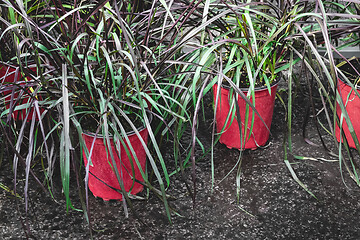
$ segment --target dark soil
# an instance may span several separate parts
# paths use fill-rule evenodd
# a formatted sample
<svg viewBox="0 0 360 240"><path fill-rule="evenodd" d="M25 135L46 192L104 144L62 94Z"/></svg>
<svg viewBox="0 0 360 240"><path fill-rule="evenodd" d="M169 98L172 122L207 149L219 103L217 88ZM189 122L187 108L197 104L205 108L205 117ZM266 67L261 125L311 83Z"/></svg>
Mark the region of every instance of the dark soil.
<svg viewBox="0 0 360 240"><path fill-rule="evenodd" d="M133 210L130 210L129 218L125 218L122 202L105 202L90 195L91 217L94 239L360 239L360 226L359 222L360 212L360 189L344 170L342 179L339 168L339 162L328 162L320 160L296 160L288 157L297 176L317 198L313 197L294 181L284 162L283 136L286 126L284 109L277 100L274 114L269 143L265 148L252 151L245 151L243 155L241 184L239 204L236 197L236 181L235 177L237 169L221 182L223 178L236 164L239 157L239 151L229 149L219 143L215 148L214 154L215 168L215 184L212 192L211 179L210 154L198 163L196 168L197 184L196 204L195 208L183 182L178 175L172 177L172 181L167 193L177 198L169 203L181 216L173 214L171 225L168 221L162 203L152 193L147 201L133 200ZM65 211L65 201L60 197L55 201L32 184L30 195L28 222L34 239L90 239L90 234L82 213L74 210ZM0 239L26 239L20 219L24 219L24 200L18 199L18 210L14 196L0 188ZM292 138L294 154L314 158L335 159L325 152L322 147L313 146L304 142L301 129L306 104L304 95L299 94L294 106ZM210 147L211 120L201 124L199 135L206 148ZM11 187L12 175L9 164L3 164L0 170L0 183ZM311 120L307 129L308 138L317 144L321 144ZM330 136L324 136L329 147L335 144ZM191 172L189 168L186 172L190 184ZM73 201L74 206L81 208L80 202ZM169 165L172 160L170 153L168 157ZM72 190L76 196L76 189ZM139 218L135 217L134 210Z"/></svg>

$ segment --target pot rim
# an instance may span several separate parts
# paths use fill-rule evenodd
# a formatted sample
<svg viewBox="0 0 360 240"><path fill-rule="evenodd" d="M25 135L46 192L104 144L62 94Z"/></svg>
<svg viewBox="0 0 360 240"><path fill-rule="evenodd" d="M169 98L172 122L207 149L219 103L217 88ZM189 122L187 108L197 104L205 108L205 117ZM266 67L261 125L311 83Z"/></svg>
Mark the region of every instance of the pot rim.
<svg viewBox="0 0 360 240"><path fill-rule="evenodd" d="M106 138L101 134L100 133L98 134L93 133L95 132L91 132L86 130L81 133L83 134L91 137L95 137L96 134L96 138L102 139ZM133 130L126 132L126 135L129 137L136 134L134 130ZM146 129L147 129L145 125L143 126L137 127L138 132L140 132ZM148 114L149 118L149 122L151 123L153 119L153 115L152 114ZM113 135L110 135L110 138L113 138Z"/></svg>
<svg viewBox="0 0 360 240"><path fill-rule="evenodd" d="M271 88L277 85L281 82L281 79L276 78L275 81L270 84L270 88ZM254 88L254 91L261 91L268 88L267 87L265 84L265 86L257 87ZM232 86L223 85L223 84L219 87L229 90L231 87ZM244 87L240 88L241 91L246 92L247 92L249 88L242 88ZM218 85L216 82L214 85Z"/></svg>
<svg viewBox="0 0 360 240"><path fill-rule="evenodd" d="M337 81L340 81L346 85L350 87L351 87L343 78L343 77L339 75L337 79L339 80ZM360 90L360 85L354 85L354 86L356 90Z"/></svg>

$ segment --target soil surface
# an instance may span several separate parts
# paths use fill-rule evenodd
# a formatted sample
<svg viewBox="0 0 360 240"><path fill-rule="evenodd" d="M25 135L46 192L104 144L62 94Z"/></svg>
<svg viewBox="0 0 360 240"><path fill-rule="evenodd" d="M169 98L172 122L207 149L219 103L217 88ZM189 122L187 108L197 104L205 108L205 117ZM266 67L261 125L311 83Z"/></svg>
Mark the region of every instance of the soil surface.
<svg viewBox="0 0 360 240"><path fill-rule="evenodd" d="M236 176L237 168L226 178L222 180L238 162L240 151L226 148L223 144L217 144L214 151L215 179L213 191L211 185L211 175L210 154L196 164L197 189L195 208L183 182L179 175L173 175L167 193L175 198L169 202L179 215L172 214L172 224L169 224L162 202L151 193L148 200L133 200L133 208L129 210L129 218L125 216L122 202L111 201L105 202L90 195L91 219L94 239L360 239L360 189L348 175L343 166L343 178L342 179L338 161L323 161L336 159L328 154L323 148L305 143L302 134L302 126L307 98L299 91L293 109L292 145L294 154L315 159L309 160L296 160L289 155L289 161L298 178L315 197L306 192L293 178L284 161L284 132L286 128L285 111L278 99L276 102L270 140L266 147L252 151L243 151L240 196L238 202L236 195ZM29 195L28 225L32 234L29 238L36 239L89 239L91 233L81 211L72 210L66 213L65 202L60 192L55 195L56 202L33 183ZM0 187L0 239L27 239L21 224L26 224L24 216L25 208L23 199L16 200L12 194ZM199 137L203 142L206 149L210 148L211 142L212 121L209 117L205 122L200 122ZM10 161L4 159L0 172L0 183L12 189L12 175ZM320 143L313 120L307 126L307 137L316 144ZM325 142L332 149L335 141L329 136L324 136ZM76 189L73 189L73 204L77 209L82 207L76 199ZM186 177L191 184L191 169L186 169ZM172 157L168 153L168 162L171 167Z"/></svg>

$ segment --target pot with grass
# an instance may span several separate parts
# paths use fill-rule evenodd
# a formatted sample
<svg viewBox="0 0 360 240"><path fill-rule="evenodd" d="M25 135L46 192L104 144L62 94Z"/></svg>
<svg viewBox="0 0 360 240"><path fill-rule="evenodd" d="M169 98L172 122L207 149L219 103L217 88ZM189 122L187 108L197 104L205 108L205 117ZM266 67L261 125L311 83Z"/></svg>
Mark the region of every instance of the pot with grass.
<svg viewBox="0 0 360 240"><path fill-rule="evenodd" d="M153 86L151 80L140 63L145 50L138 47L131 29L123 19L121 14L117 14L114 7L107 3L99 10L94 11L92 20L82 26L78 36L71 44L71 50L65 53L74 63L63 64L62 95L65 107L62 112L64 121L70 116L70 121L75 121L79 123L78 133L81 138L79 139L88 181L89 190L97 197L107 200L118 200L140 192L144 185L149 185L146 172L146 166L147 156L152 158L147 144L150 127L150 113L146 99L153 90ZM59 24L55 26L62 29L63 25ZM79 16L84 17L80 10ZM111 25L111 29L106 28Z"/></svg>
<svg viewBox="0 0 360 240"><path fill-rule="evenodd" d="M286 64L287 42L285 38L289 35L291 24L283 19L288 16L273 17L269 12L254 8L250 12L248 6L243 7L227 5L233 10L223 20L221 24L228 31L223 31L211 50L215 49L222 60L222 65L218 67L221 71L216 78L212 81L214 98L214 106L216 114L216 127L220 143L225 144L228 148L245 149L255 149L265 145L269 138L275 98L280 72L290 65Z"/></svg>
<svg viewBox="0 0 360 240"><path fill-rule="evenodd" d="M178 130L182 131L190 116L181 102L188 98L186 88L190 84L185 81L178 81L175 73L183 62L174 60L177 55L182 54L181 49L185 42L191 39L190 34L197 35L196 31L191 32L179 45L175 39L164 38L164 32L156 30L162 28L166 31L175 31L174 23L168 24L164 17L167 13L161 3L153 5L151 9L140 15L129 12L124 12L127 8L107 2L95 6L89 3L89 11L83 12L80 8L76 9L77 22L82 22L78 29L74 28L71 33L66 22L71 21L73 16L64 11L72 11L71 9L54 7L61 15L68 16L51 25L51 30L60 34L55 41L50 35L42 45L53 47L46 49L45 53L57 66L62 65L59 76L54 76L55 86L63 86L51 91L59 94L53 107L59 115L58 125L62 126L61 131L61 142L68 146L77 145L80 149L87 185L94 196L107 200L114 200L126 199L139 192L145 187L155 192L166 204L165 183L169 185L169 177L156 134L171 135L169 128L181 123L183 127ZM152 185L146 170L150 168L156 178L156 188ZM70 170L66 157L62 171L63 176L68 176ZM69 147L60 147L60 157L69 156ZM68 180L62 184L69 185Z"/></svg>
<svg viewBox="0 0 360 240"><path fill-rule="evenodd" d="M298 25L299 35L299 43L303 42L305 48L309 46L305 54L300 51L295 53L303 59L308 73L310 73L311 77L306 77L309 91L309 96L310 108L314 122L317 127L318 136L324 149L332 154L339 162L339 170L342 176L345 170L353 180L357 183L359 182L359 175L357 165L358 158L360 151L358 130L356 130L359 120L358 110L354 110L354 106L358 101L359 96L357 86L357 80L359 76L358 68L352 69L346 60L347 57L356 56L358 52L343 52L343 47L352 46L356 48L359 44L358 26L359 12L359 4L350 2L341 2L337 3L333 2L326 3L321 1L310 11L316 20L303 26ZM335 144L331 146L332 141L327 141L323 136L328 134L333 136L334 142L341 142L341 144ZM339 66L339 60L335 58L342 58L345 69ZM341 73L347 71L353 76ZM356 151L350 149L355 147ZM342 11L346 8L346 13ZM305 127L304 132L305 137Z"/></svg>
<svg viewBox="0 0 360 240"><path fill-rule="evenodd" d="M24 72L20 70L20 67L11 65L5 64L0 64L0 78L2 89L2 93L4 97L5 107L8 111L2 113L5 114L10 114L14 120L21 120L31 121L34 111L33 103L34 104L33 99L41 99L39 92L38 84L30 77L36 75L36 67L23 67ZM35 119L38 119L38 117L35 113ZM40 109L40 112L43 112L43 109ZM25 74L25 72L29 74Z"/></svg>
<svg viewBox="0 0 360 240"><path fill-rule="evenodd" d="M4 98L4 105L7 110L1 114L10 116L15 120L21 120L31 121L34 111L34 99L39 98L39 81L35 81L33 77L37 78L37 69L36 64L30 56L31 53L24 43L21 42L20 39L29 39L29 32L27 28L19 27L8 27L10 23L21 26L25 23L20 15L11 8L2 8L3 21L0 21L0 29L2 34L0 36L0 74L1 94ZM38 118L35 113L36 118Z"/></svg>

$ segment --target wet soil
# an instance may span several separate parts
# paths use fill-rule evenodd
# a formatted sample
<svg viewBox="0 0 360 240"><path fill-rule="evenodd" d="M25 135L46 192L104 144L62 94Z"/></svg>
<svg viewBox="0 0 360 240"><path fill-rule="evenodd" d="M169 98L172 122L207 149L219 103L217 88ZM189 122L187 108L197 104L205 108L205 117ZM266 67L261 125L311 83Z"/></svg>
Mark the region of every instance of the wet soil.
<svg viewBox="0 0 360 240"><path fill-rule="evenodd" d="M143 201L133 200L133 209L129 209L129 217L125 218L122 202L105 202L90 195L91 217L94 239L360 239L360 226L359 222L360 212L360 190L344 171L342 179L338 161L331 162L316 160L299 160L289 159L297 176L316 197L311 196L293 179L290 172L284 162L284 146L285 112L279 101L276 101L270 140L266 147L252 151L247 151L243 153L240 195L239 202L236 197L236 170L226 178L222 180L238 161L240 151L229 149L225 145L217 144L214 152L215 180L213 192L211 186L211 175L210 154L196 165L197 191L195 208L183 182L179 175L174 175L167 192L177 199L169 201L171 205L180 215L173 214L171 225L168 220L162 203L151 193L149 199ZM55 202L47 195L34 186L30 191L28 221L33 239L89 239L90 235L87 224L81 212L73 210L65 211L65 202L59 191ZM21 218L24 222L24 207L23 200L16 201L12 195L0 188L0 239L26 239L22 225ZM301 131L306 102L304 96L299 93L294 104L292 137L294 154L314 158L335 159L320 147L311 145L304 142ZM211 120L201 123L199 137L203 142L206 149L210 147ZM12 176L10 166L3 163L0 173L0 183L11 187ZM315 144L320 144L313 122L311 120L307 129L307 135ZM330 148L334 145L331 136L325 136L325 140ZM190 182L192 170L188 169L186 175ZM74 206L80 208L80 204L74 196ZM168 157L169 165L172 160L170 153ZM72 189L75 195L77 189Z"/></svg>

